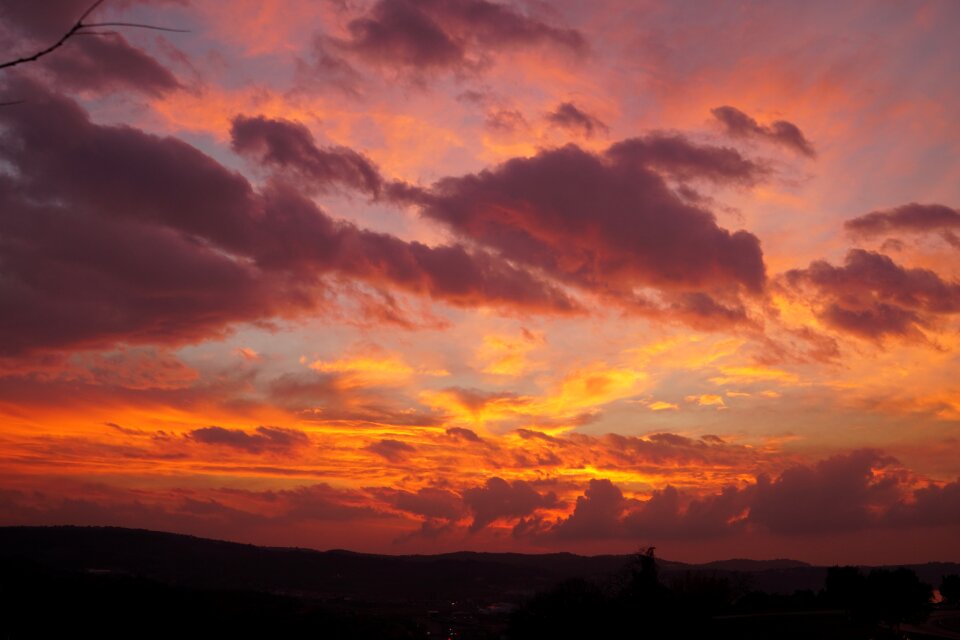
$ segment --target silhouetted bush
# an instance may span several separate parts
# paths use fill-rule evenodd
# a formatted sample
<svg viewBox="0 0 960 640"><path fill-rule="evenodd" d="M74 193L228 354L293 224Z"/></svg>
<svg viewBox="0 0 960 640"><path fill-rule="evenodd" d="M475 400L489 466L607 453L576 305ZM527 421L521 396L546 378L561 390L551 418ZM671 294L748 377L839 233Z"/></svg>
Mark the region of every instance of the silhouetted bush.
<svg viewBox="0 0 960 640"><path fill-rule="evenodd" d="M952 606L956 606L960 605L960 575L957 574L943 575L939 588L940 593L945 602Z"/></svg>
<svg viewBox="0 0 960 640"><path fill-rule="evenodd" d="M513 614L509 629L511 639L628 637L645 638L810 638L865 639L888 633L904 622L920 622L929 615L932 589L908 569L875 569L864 575L857 567L834 567L829 570L822 591L801 590L789 595L747 591L728 575L707 571L689 571L673 575L667 584L661 581L652 549L637 554L618 576L605 584L575 579L532 598Z"/></svg>

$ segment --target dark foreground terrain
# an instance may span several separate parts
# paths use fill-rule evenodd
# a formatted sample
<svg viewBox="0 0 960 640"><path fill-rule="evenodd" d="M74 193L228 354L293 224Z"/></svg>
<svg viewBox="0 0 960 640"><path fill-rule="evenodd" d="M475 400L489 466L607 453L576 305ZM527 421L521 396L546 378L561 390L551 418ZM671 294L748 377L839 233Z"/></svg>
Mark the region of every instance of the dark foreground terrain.
<svg viewBox="0 0 960 640"><path fill-rule="evenodd" d="M460 553L429 556L389 556L336 551L266 548L149 531L114 528L50 527L0 527L0 639L85 636L104 638L264 637L275 638L787 638L951 637L949 628L957 622L953 574L960 574L960 565L944 563L893 568L817 567L790 560L764 561L737 560L691 565L654 559L652 552L626 556L599 556ZM950 604L939 604L929 623L931 586L940 586Z"/></svg>

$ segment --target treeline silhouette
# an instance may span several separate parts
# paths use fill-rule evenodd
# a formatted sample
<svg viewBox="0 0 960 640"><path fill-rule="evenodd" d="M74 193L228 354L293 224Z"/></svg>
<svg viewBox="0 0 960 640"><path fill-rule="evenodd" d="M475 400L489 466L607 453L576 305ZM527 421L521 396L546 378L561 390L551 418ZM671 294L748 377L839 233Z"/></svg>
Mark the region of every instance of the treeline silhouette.
<svg viewBox="0 0 960 640"><path fill-rule="evenodd" d="M0 528L0 640L49 637L152 638L230 637L235 638L454 638L458 640L600 638L858 639L896 637L901 624L921 622L931 610L929 581L938 581L943 601L937 623L948 613L960 624L960 564L940 563L904 568L814 567L788 560L762 561L731 560L696 566L662 560L651 549L629 556L583 557L566 554L529 555L460 553L437 556L387 556L258 547L149 531L70 527L62 528Z"/></svg>
<svg viewBox="0 0 960 640"><path fill-rule="evenodd" d="M518 639L613 638L721 638L836 639L899 638L901 624L924 622L932 609L933 586L922 582L914 571L906 568L862 570L852 566L829 567L824 587L818 591L802 590L786 595L751 590L749 577L693 570L662 580L652 548L638 554L620 575L611 581L568 580L530 599L510 616L509 637ZM940 589L944 599L957 604L960 576L944 576Z"/></svg>
<svg viewBox="0 0 960 640"><path fill-rule="evenodd" d="M350 607L335 607L309 599L250 590L200 589L167 584L141 577L111 573L67 571L47 568L28 560L4 559L0 562L0 639L91 637L100 639L245 638L381 638L385 640L423 638L423 630L410 615Z"/></svg>

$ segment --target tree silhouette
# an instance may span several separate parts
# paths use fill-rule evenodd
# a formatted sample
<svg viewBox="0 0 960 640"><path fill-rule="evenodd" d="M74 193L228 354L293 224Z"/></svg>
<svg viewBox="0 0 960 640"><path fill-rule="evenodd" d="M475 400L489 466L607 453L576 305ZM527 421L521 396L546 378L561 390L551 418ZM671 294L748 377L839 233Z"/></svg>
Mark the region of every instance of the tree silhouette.
<svg viewBox="0 0 960 640"><path fill-rule="evenodd" d="M834 605L844 608L854 620L875 627L883 624L896 629L904 622L921 622L927 618L931 607L932 587L920 581L915 572L907 568L887 569L873 569L865 576L857 567L847 566L843 567L831 567L828 571L825 587L826 595Z"/></svg>
<svg viewBox="0 0 960 640"><path fill-rule="evenodd" d="M960 605L960 575L956 574L951 574L943 576L939 588L940 593L943 598L949 605L956 606Z"/></svg>

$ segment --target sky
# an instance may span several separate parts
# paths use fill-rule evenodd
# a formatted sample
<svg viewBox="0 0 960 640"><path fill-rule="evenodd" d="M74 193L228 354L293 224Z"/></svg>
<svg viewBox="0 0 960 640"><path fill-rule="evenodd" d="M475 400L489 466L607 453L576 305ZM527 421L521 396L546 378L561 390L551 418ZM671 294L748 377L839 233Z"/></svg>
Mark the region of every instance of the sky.
<svg viewBox="0 0 960 640"><path fill-rule="evenodd" d="M696 562L731 557L791 558L823 564L960 561L960 87L960 4L954 1L736 2L473 0L105 0L85 23L133 23L182 30L175 32L124 26L89 27L35 62L0 69L0 496L0 525L113 525L154 529L260 544L387 553L479 551L626 553L653 545L664 558ZM0 63L56 43L90 5L86 0L0 0Z"/></svg>

